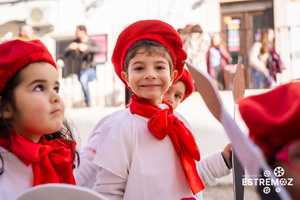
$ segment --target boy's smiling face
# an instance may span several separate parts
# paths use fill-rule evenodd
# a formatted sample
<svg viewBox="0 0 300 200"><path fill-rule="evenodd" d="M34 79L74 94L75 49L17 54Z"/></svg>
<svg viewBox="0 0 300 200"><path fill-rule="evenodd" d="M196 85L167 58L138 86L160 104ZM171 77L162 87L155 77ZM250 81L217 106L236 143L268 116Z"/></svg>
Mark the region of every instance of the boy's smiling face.
<svg viewBox="0 0 300 200"><path fill-rule="evenodd" d="M151 103L158 104L162 103L164 93L166 92L171 85L173 80L176 78L178 72L175 70L170 73L170 69L169 60L172 58L163 57L159 55L150 55L145 51L140 51L130 60L127 72L122 71L122 78L126 81L128 85L135 94L140 97L149 100Z"/></svg>

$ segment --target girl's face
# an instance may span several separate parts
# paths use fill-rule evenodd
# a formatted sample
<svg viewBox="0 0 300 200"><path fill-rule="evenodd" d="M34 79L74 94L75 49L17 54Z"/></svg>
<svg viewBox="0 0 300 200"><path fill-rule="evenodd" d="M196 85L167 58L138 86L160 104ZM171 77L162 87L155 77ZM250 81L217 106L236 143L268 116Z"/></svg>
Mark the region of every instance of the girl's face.
<svg viewBox="0 0 300 200"><path fill-rule="evenodd" d="M170 86L170 88L168 90L164 95L164 100L173 106L174 111L178 106L182 100L185 94L186 88L185 84L181 81L177 81L177 82Z"/></svg>
<svg viewBox="0 0 300 200"><path fill-rule="evenodd" d="M9 108L11 118L10 120L11 124L17 133L35 142L39 141L41 136L45 134L50 134L60 130L64 119L64 104L58 93L60 86L58 80L58 74L55 68L47 62L39 62L30 64L20 71L21 82L15 89L14 94L16 110L13 112L13 108Z"/></svg>
<svg viewBox="0 0 300 200"><path fill-rule="evenodd" d="M128 85L135 94L140 97L147 99L154 104L158 104L162 103L163 95L168 89L171 85L173 80L177 77L177 71L170 72L169 60L167 58L157 55L149 55L144 51L139 51L129 62L128 68L128 72L122 72L122 78L126 81Z"/></svg>
<svg viewBox="0 0 300 200"><path fill-rule="evenodd" d="M274 29L273 31L271 28L268 32L268 38L269 42L273 42L273 41L275 37Z"/></svg>
<svg viewBox="0 0 300 200"><path fill-rule="evenodd" d="M221 36L219 34L214 34L213 37L212 41L213 39L213 43L216 47L217 46L221 43Z"/></svg>

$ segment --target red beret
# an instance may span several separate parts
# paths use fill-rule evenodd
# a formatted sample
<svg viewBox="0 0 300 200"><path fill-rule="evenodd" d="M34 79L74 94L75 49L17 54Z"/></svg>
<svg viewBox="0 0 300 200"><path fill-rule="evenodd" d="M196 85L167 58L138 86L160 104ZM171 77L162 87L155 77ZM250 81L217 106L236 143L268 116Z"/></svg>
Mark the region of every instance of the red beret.
<svg viewBox="0 0 300 200"><path fill-rule="evenodd" d="M153 40L164 45L170 52L172 56L174 64L174 70L178 70L178 76L180 76L183 70L184 63L182 62L186 60L187 56L186 52L183 49L182 39L175 29L170 25L164 22L157 20L142 20L134 23L130 25L122 31L117 40L113 53L112 57L112 61L116 73L126 86L128 87L127 83L123 80L121 76L121 72L124 71L124 61L127 53L131 46L136 42L140 40L146 39ZM177 77L174 81L178 80Z"/></svg>
<svg viewBox="0 0 300 200"><path fill-rule="evenodd" d="M292 141L300 138L300 125L299 121L300 117L300 82L293 82L278 87L266 93L248 97L239 101L239 107L240 113L249 129L249 137L260 147L268 161L271 161L274 157L276 152L278 151L287 144Z"/></svg>
<svg viewBox="0 0 300 200"><path fill-rule="evenodd" d="M178 81L182 81L185 84L186 88L185 95L181 101L182 102L188 97L195 91L193 78L192 77L188 70L184 68L183 72L181 76Z"/></svg>
<svg viewBox="0 0 300 200"><path fill-rule="evenodd" d="M2 92L8 81L12 78L14 74L27 65L34 62L40 61L44 61L49 63L56 68L56 64L48 50L40 40L23 41L16 39L18 40L13 40L0 44L0 93Z"/></svg>

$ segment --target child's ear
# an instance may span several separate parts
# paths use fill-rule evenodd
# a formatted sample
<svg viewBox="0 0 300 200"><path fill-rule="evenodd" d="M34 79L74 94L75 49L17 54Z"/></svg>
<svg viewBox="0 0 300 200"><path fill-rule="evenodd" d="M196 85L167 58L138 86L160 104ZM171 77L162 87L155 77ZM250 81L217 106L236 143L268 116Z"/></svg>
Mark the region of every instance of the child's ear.
<svg viewBox="0 0 300 200"><path fill-rule="evenodd" d="M4 118L5 119L12 119L12 112L13 114L12 109L10 105L6 105L8 106L4 106L4 109L2 114L0 111L0 117Z"/></svg>
<svg viewBox="0 0 300 200"><path fill-rule="evenodd" d="M128 74L124 71L122 71L121 74L122 80L123 78L124 82L125 80L128 85Z"/></svg>
<svg viewBox="0 0 300 200"><path fill-rule="evenodd" d="M176 78L178 75L178 71L177 70L173 70L171 74L171 82L173 82Z"/></svg>

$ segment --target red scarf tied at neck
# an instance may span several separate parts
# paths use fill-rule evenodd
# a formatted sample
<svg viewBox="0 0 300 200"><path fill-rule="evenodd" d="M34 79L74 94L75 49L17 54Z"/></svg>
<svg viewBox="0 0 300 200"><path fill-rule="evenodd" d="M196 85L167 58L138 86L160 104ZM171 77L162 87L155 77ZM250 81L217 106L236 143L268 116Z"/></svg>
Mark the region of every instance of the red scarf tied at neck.
<svg viewBox="0 0 300 200"><path fill-rule="evenodd" d="M169 107L169 109L161 109L156 105L151 103L145 99L139 97L135 94L132 94L131 99L130 105L129 105L131 113L140 115L144 117L149 118L147 125L149 130L153 135L155 137L160 140L164 139L168 134L170 138L176 151L180 158L183 169L193 194L197 194L199 192L204 189L204 185L198 173L195 160L200 161L200 153L194 137L193 135L185 125L185 124L176 117L173 113L173 107L165 102Z"/></svg>
<svg viewBox="0 0 300 200"><path fill-rule="evenodd" d="M41 139L39 143L35 143L23 137L16 132L12 131L10 135L10 141L6 138L0 138L0 146L1 146L14 154L27 166L31 164L32 166L34 178L34 186L42 184L51 183L62 183L75 184L75 180L73 174L73 162L74 154L72 153L72 149L75 149L76 143L65 139L56 139L47 141L44 135Z"/></svg>

